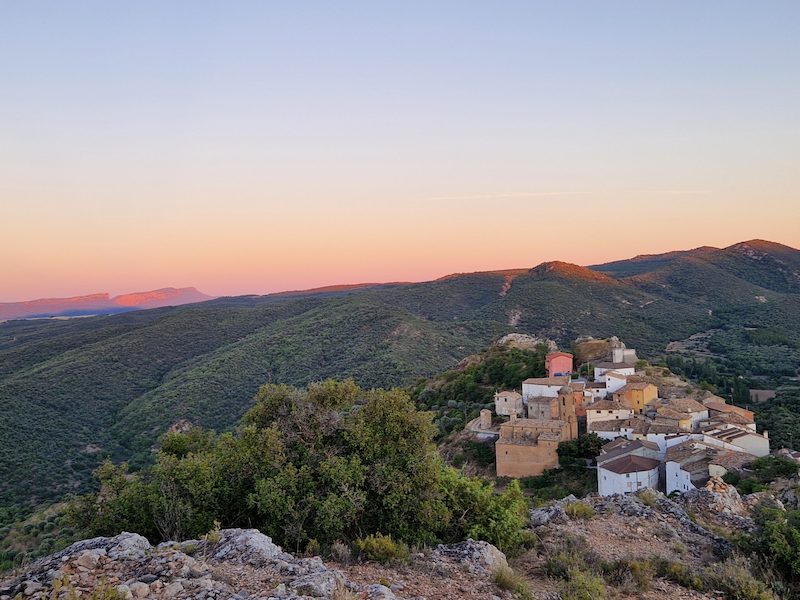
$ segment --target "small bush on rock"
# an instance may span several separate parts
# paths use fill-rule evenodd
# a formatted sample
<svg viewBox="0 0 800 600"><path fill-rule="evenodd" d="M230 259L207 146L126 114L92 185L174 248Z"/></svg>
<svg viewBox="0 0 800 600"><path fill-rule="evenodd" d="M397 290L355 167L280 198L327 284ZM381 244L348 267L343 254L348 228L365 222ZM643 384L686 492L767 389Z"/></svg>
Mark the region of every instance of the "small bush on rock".
<svg viewBox="0 0 800 600"><path fill-rule="evenodd" d="M355 546L366 559L382 563L401 562L407 560L409 556L409 552L408 547L404 544L394 541L391 536L378 533L364 538L360 538L355 541Z"/></svg>
<svg viewBox="0 0 800 600"><path fill-rule="evenodd" d="M588 520L595 516L595 510L588 504L581 501L577 501L566 505L564 508L565 513L572 519L579 519Z"/></svg>

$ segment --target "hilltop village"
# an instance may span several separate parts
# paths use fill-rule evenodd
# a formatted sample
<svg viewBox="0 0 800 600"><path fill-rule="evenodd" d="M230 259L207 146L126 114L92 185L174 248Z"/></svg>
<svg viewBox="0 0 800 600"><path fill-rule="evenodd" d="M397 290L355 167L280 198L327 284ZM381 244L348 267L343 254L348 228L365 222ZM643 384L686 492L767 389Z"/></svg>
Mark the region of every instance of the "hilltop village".
<svg viewBox="0 0 800 600"><path fill-rule="evenodd" d="M704 391L699 398L688 397L687 388L663 385L659 390L660 379L647 372L645 361L639 361L635 350L619 345L605 359L586 364L581 371L593 377L574 377L574 356L568 352L552 351L546 357L547 377L525 379L520 390L500 390L494 396L494 412L485 408L470 429L482 439L495 439L496 476L517 478L543 475L544 471L559 466L558 443L576 439L581 432L593 433L607 441L596 460L598 492L603 496L632 493L644 488L656 489L665 493L684 492L705 486L712 478L720 477L770 453L768 432L757 433L753 412L728 403L720 397Z"/></svg>

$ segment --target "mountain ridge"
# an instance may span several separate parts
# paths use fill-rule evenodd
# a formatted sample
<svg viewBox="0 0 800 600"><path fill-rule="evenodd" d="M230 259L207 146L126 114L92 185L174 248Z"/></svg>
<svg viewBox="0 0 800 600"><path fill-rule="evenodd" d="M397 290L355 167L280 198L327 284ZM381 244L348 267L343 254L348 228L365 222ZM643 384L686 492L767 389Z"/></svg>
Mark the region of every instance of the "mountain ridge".
<svg viewBox="0 0 800 600"><path fill-rule="evenodd" d="M181 288L167 287L148 291L127 293L112 297L106 292L61 298L43 298L25 301L0 303L0 320L66 316L76 316L100 314L110 314L115 312L172 306L215 299L201 292L194 287Z"/></svg>

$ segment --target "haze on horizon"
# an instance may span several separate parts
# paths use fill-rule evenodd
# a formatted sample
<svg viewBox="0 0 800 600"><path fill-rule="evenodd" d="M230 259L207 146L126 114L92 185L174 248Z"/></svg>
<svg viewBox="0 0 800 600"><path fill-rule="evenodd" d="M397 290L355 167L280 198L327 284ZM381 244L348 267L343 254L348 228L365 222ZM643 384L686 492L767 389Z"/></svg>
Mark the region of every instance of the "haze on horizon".
<svg viewBox="0 0 800 600"><path fill-rule="evenodd" d="M591 264L638 255L760 238L800 247L800 45L796 33L800 3L653 3L613 2L404 3L395 7L371 3L282 5L275 3L148 2L0 3L0 301L191 286L213 295L260 293L343 283L428 280L450 273L533 266L548 259Z"/></svg>

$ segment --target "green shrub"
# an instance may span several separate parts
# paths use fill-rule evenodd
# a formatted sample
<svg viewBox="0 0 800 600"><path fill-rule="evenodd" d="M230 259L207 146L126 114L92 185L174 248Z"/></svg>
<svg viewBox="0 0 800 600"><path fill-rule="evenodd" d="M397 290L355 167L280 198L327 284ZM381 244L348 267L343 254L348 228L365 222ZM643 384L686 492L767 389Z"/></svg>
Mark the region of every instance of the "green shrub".
<svg viewBox="0 0 800 600"><path fill-rule="evenodd" d="M705 568L703 572L703 579L707 590L722 591L728 600L773 600L774 597L765 584L754 578L750 571L747 562L740 558L738 559L730 559L714 566Z"/></svg>
<svg viewBox="0 0 800 600"><path fill-rule="evenodd" d="M564 508L565 513L572 519L579 519L588 520L595 516L595 511L590 505L582 501L578 501L567 504Z"/></svg>
<svg viewBox="0 0 800 600"><path fill-rule="evenodd" d="M402 562L408 559L410 553L406 545L393 540L391 536L379 534L370 535L365 538L360 538L355 541L355 546L366 559L382 563Z"/></svg>
<svg viewBox="0 0 800 600"><path fill-rule="evenodd" d="M632 592L637 591L646 591L650 588L655 572L653 565L648 561L642 561L621 559L614 561L601 563L600 567L603 577L608 584L620 587L624 587Z"/></svg>
<svg viewBox="0 0 800 600"><path fill-rule="evenodd" d="M309 557L319 556L321 551L321 547L319 542L313 538L307 542L305 550L305 555Z"/></svg>
<svg viewBox="0 0 800 600"><path fill-rule="evenodd" d="M515 597L522 600L532 598L532 594L529 585L521 576L508 566L500 566L493 571L491 577L492 582L500 589L512 592Z"/></svg>
<svg viewBox="0 0 800 600"><path fill-rule="evenodd" d="M591 573L584 570L571 570L563 584L560 595L562 600L604 600L606 597L606 588L603 579Z"/></svg>
<svg viewBox="0 0 800 600"><path fill-rule="evenodd" d="M563 550L548 557L545 563L545 570L548 576L556 578L566 579L571 571L582 568L586 565L586 561L582 555L576 552L572 552Z"/></svg>
<svg viewBox="0 0 800 600"><path fill-rule="evenodd" d="M653 562L657 575L667 579L684 587L700 591L703 591L705 587L702 578L691 570L687 565L680 563L670 561L664 558L656 558Z"/></svg>

